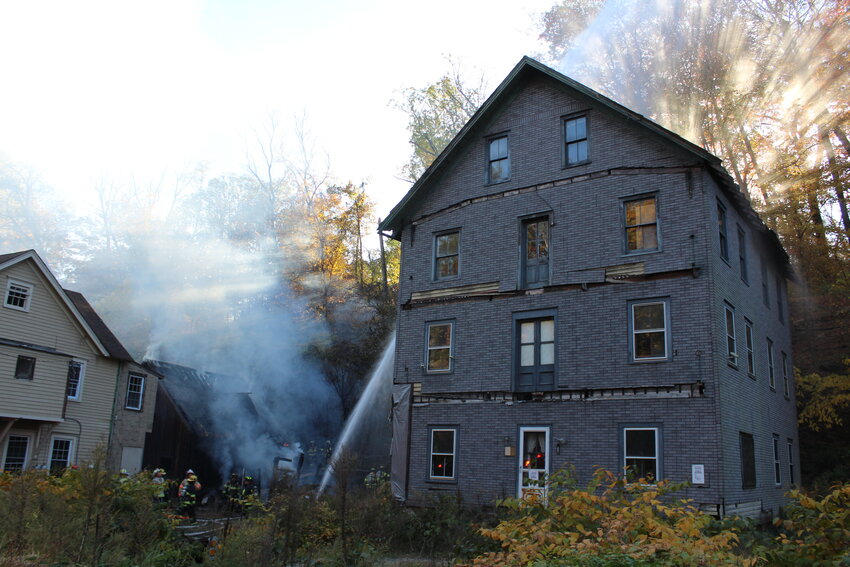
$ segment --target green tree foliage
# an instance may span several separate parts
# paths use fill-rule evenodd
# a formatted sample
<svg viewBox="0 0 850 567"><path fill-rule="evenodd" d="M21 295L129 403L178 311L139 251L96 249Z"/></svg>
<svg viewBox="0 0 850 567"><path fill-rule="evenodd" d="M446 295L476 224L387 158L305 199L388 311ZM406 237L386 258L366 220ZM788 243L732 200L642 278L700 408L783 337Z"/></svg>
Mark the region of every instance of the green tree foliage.
<svg viewBox="0 0 850 567"><path fill-rule="evenodd" d="M435 82L420 88L409 87L402 92L402 100L394 102L395 107L405 112L408 116L408 129L412 151L410 161L402 169L403 178L415 182L478 109L486 98L486 87L482 76L476 83L470 83L464 76L459 64L449 59L452 69Z"/></svg>

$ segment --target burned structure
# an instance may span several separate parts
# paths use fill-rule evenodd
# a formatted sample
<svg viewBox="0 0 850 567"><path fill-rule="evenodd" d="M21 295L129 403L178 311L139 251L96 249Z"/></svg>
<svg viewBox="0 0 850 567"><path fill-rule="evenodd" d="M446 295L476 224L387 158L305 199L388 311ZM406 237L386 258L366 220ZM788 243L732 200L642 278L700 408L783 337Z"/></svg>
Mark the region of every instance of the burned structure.
<svg viewBox="0 0 850 567"><path fill-rule="evenodd" d="M713 515L776 513L789 486L798 481L799 463L786 282L792 275L787 254L715 156L627 108L529 58L524 57L383 222L379 230L402 243L402 255L393 393L393 489L396 497L415 505L443 492L458 493L468 505L485 505L505 496L545 497L547 476L562 468L573 468L579 482L586 482L597 466L646 479L692 483L682 494Z"/></svg>
<svg viewBox="0 0 850 567"><path fill-rule="evenodd" d="M36 251L30 250L0 255L0 288L3 302L0 308L0 452L2 470L15 472L31 468L60 470L71 465L93 461L99 447L106 449L104 465L116 472L122 467L132 473L141 470L145 436L151 429L158 376L137 363L81 294L62 288Z"/></svg>

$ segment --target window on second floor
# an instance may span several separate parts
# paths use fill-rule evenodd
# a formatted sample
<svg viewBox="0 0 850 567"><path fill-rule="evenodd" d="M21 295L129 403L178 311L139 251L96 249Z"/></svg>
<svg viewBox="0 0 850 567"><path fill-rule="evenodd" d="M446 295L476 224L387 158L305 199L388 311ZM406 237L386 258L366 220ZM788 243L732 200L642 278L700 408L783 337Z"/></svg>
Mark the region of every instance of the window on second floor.
<svg viewBox="0 0 850 567"><path fill-rule="evenodd" d="M588 161L589 157L588 150L587 121L586 115L578 117L564 119L565 162L565 166L573 166Z"/></svg>
<svg viewBox="0 0 850 567"><path fill-rule="evenodd" d="M458 276L459 272L459 257L460 235L460 231L452 231L436 235L434 241L434 280L452 279Z"/></svg>
<svg viewBox="0 0 850 567"><path fill-rule="evenodd" d="M556 347L556 325L554 312L549 311L533 314L515 315L515 391L522 392L535 392L555 389L556 383L556 363L555 359Z"/></svg>
<svg viewBox="0 0 850 567"><path fill-rule="evenodd" d="M9 279L7 285L6 294L3 305L8 308L23 311L29 311L33 288L31 284Z"/></svg>
<svg viewBox="0 0 850 567"><path fill-rule="evenodd" d="M427 332L426 363L426 372L451 372L452 368L453 354L453 323L449 321L427 323L426 328Z"/></svg>
<svg viewBox="0 0 850 567"><path fill-rule="evenodd" d="M627 253L658 250L658 223L656 205L656 197L650 197L625 201L623 206L624 210L625 248Z"/></svg>
<svg viewBox="0 0 850 567"><path fill-rule="evenodd" d="M488 183L498 183L509 180L511 173L509 149L509 137L506 135L491 138L488 142Z"/></svg>
<svg viewBox="0 0 850 567"><path fill-rule="evenodd" d="M84 362L75 360L70 362L69 364L67 380L67 397L71 400L79 400L81 396L84 376L85 366Z"/></svg>
<svg viewBox="0 0 850 567"><path fill-rule="evenodd" d="M631 341L630 348L633 361L647 361L667 359L669 338L668 305L666 300L645 301L633 302L629 304Z"/></svg>
<svg viewBox="0 0 850 567"><path fill-rule="evenodd" d="M719 250L721 258L727 261L729 257L728 250L727 218L726 209L718 200L717 207L718 233L719 239Z"/></svg>
<svg viewBox="0 0 850 567"><path fill-rule="evenodd" d="M776 278L776 292L777 312L778 318L781 323L784 323L784 312L783 295L782 278L777 273Z"/></svg>
<svg viewBox="0 0 850 567"><path fill-rule="evenodd" d="M128 386L126 395L125 408L138 411L142 410L145 385L145 376L137 374L130 374L128 380Z"/></svg>
<svg viewBox="0 0 850 567"><path fill-rule="evenodd" d="M15 371L15 378L25 380L34 380L34 370L36 362L36 358L25 356L18 356L17 359Z"/></svg>
<svg viewBox="0 0 850 567"><path fill-rule="evenodd" d="M550 224L548 217L529 219L523 222L522 239L522 286L526 288L543 286L549 283L549 241Z"/></svg>
<svg viewBox="0 0 850 567"><path fill-rule="evenodd" d="M755 378L755 367L754 344L753 325L750 321L745 319L745 336L746 346L747 368L747 372L750 377Z"/></svg>

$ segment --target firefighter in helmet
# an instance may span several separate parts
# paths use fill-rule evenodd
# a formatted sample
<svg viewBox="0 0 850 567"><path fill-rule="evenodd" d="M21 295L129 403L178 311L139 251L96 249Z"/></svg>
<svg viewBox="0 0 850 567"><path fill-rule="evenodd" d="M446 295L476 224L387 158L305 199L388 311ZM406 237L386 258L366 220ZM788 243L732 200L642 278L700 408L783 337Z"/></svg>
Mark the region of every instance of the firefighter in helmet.
<svg viewBox="0 0 850 567"><path fill-rule="evenodd" d="M178 488L178 496L180 501L181 513L194 520L195 518L195 508L197 504L198 494L201 489L201 484L198 480L198 478L190 468L185 478L180 484Z"/></svg>

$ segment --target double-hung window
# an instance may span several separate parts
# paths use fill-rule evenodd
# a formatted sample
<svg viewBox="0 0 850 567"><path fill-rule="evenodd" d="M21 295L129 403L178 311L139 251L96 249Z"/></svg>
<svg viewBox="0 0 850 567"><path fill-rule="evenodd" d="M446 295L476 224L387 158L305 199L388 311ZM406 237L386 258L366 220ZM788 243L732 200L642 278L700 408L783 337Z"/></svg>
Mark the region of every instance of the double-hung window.
<svg viewBox="0 0 850 567"><path fill-rule="evenodd" d="M509 147L509 136L503 135L489 139L488 144L488 183L498 183L509 180L511 173Z"/></svg>
<svg viewBox="0 0 850 567"><path fill-rule="evenodd" d="M15 371L15 378L23 380L34 380L34 372L36 361L36 359L32 357L19 355L17 359Z"/></svg>
<svg viewBox="0 0 850 567"><path fill-rule="evenodd" d="M755 488L757 483L756 478L755 449L753 434L739 432L740 452L741 469L742 481L742 488L746 489Z"/></svg>
<svg viewBox="0 0 850 567"><path fill-rule="evenodd" d="M549 259L550 223L548 217L527 220L523 222L522 239L522 284L525 288L542 286L549 283Z"/></svg>
<svg viewBox="0 0 850 567"><path fill-rule="evenodd" d="M718 236L719 234L719 249L721 258L727 261L729 257L728 250L727 218L727 212L725 207L718 201L717 206Z"/></svg>
<svg viewBox="0 0 850 567"><path fill-rule="evenodd" d="M579 164L588 161L589 157L588 151L587 116L580 116L578 117L568 118L564 120L565 160L565 164L567 167Z"/></svg>
<svg viewBox="0 0 850 567"><path fill-rule="evenodd" d="M74 441L69 438L54 438L52 443L50 463L50 473L59 474L64 470L71 465L72 461Z"/></svg>
<svg viewBox="0 0 850 567"><path fill-rule="evenodd" d="M69 400L79 400L81 396L84 376L85 372L85 363L81 361L73 361L69 362L67 381L67 396Z"/></svg>
<svg viewBox="0 0 850 567"><path fill-rule="evenodd" d="M451 372L452 368L453 354L453 322L449 321L443 321L439 322L427 322L426 329L427 343L425 356L426 358L426 372Z"/></svg>
<svg viewBox="0 0 850 567"><path fill-rule="evenodd" d="M125 408L132 410L142 410L145 385L145 376L131 373L128 378L128 385L126 397Z"/></svg>
<svg viewBox="0 0 850 567"><path fill-rule="evenodd" d="M737 230L740 277L745 283L748 282L748 265L747 260L746 237L744 230L739 226Z"/></svg>
<svg viewBox="0 0 850 567"><path fill-rule="evenodd" d="M771 390L775 390L776 386L775 373L774 348L774 342L769 338L766 339L767 351L768 372L769 386Z"/></svg>
<svg viewBox="0 0 850 567"><path fill-rule="evenodd" d="M755 366L754 345L753 324L749 320L745 319L745 334L746 350L747 372L750 377L755 378Z"/></svg>
<svg viewBox="0 0 850 567"><path fill-rule="evenodd" d="M737 367L738 361L738 356L736 346L735 315L734 308L728 305L724 305L725 320L727 360L728 364Z"/></svg>
<svg viewBox="0 0 850 567"><path fill-rule="evenodd" d="M787 451L789 470L789 482L792 486L795 482L794 459L794 449L793 440L789 438L787 441Z"/></svg>
<svg viewBox="0 0 850 567"><path fill-rule="evenodd" d="M658 480L660 471L659 462L659 429L655 427L624 427L623 432L623 454L624 458L623 465L628 479L633 481L640 479L647 482L654 482Z"/></svg>
<svg viewBox="0 0 850 567"><path fill-rule="evenodd" d="M555 314L553 310L531 313L515 314L515 392L535 392L555 389L556 383L556 325Z"/></svg>
<svg viewBox="0 0 850 567"><path fill-rule="evenodd" d="M776 292L777 312L778 318L781 323L784 323L784 313L783 296L782 279L777 273L776 278Z"/></svg>
<svg viewBox="0 0 850 567"><path fill-rule="evenodd" d="M781 484L781 474L780 451L780 440L778 435L773 435L773 450L774 472L774 479L775 485L780 486Z"/></svg>
<svg viewBox="0 0 850 567"><path fill-rule="evenodd" d="M456 434L457 430L453 428L431 428L430 453L430 470L429 475L431 479L440 480L451 480L455 478Z"/></svg>
<svg viewBox="0 0 850 567"><path fill-rule="evenodd" d="M656 198L655 196L625 201L623 205L624 215L625 243L626 253L642 252L658 250L658 222L656 204Z"/></svg>
<svg viewBox="0 0 850 567"><path fill-rule="evenodd" d="M439 280L452 279L458 277L459 270L460 231L451 231L435 235L434 242L434 280Z"/></svg>
<svg viewBox="0 0 850 567"><path fill-rule="evenodd" d="M633 301L629 305L630 318L629 320L631 337L630 342L632 361L641 361L664 360L668 358L669 330L669 321L668 304L666 300Z"/></svg>
<svg viewBox="0 0 850 567"><path fill-rule="evenodd" d="M33 288L31 284L9 279L7 283L6 295L3 305L8 308L23 311L29 311Z"/></svg>

